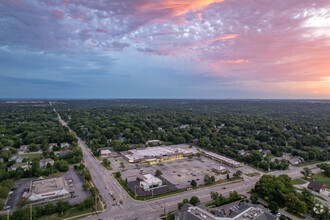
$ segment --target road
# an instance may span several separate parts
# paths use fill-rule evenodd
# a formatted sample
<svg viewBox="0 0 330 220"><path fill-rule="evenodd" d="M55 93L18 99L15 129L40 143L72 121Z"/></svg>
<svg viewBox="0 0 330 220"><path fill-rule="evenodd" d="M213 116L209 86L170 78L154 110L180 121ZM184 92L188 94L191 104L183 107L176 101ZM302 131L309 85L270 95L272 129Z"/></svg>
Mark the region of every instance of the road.
<svg viewBox="0 0 330 220"><path fill-rule="evenodd" d="M164 207L166 207L166 212L176 210L177 208L177 203L181 202L185 197L189 199L193 196L198 196L203 203L211 200L210 195L210 191L215 191L220 193L224 196L228 196L230 192L235 190L241 194L245 194L254 187L260 176L250 177L244 175L244 181L236 183L229 184L225 186L219 185L191 190L175 195L144 201L133 200L113 177L110 172L101 165L92 154L90 150L82 140L78 137L74 131L70 129L67 124L60 116L54 107L54 111L58 114L58 119L62 125L69 128L70 130L76 137L78 141L78 146L82 148L85 165L89 168L95 184L103 198L104 202L107 204L107 208L100 214L96 216L90 216L85 219L92 219L90 220L99 219L115 219L122 220L131 219L156 220L164 211ZM268 174L277 175L286 174L293 178L301 176L300 171L303 169L295 166L292 170L272 172ZM123 205L116 205L111 196L110 193L111 190L118 201L123 200ZM315 167L315 165L311 165L310 167Z"/></svg>

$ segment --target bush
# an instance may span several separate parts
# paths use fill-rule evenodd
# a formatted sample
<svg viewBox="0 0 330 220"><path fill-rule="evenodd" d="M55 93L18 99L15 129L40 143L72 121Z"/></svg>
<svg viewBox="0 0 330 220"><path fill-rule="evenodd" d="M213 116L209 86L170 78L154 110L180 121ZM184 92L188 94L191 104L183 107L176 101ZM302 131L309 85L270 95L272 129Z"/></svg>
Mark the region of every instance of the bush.
<svg viewBox="0 0 330 220"><path fill-rule="evenodd" d="M70 202L61 200L57 202L56 206L56 210L59 214L63 214L63 212L64 212L71 208Z"/></svg>
<svg viewBox="0 0 330 220"><path fill-rule="evenodd" d="M5 199L6 199L10 190L10 189L6 187L0 186L0 198Z"/></svg>
<svg viewBox="0 0 330 220"><path fill-rule="evenodd" d="M87 197L89 198L86 198L83 202L78 205L78 208L81 210L87 209L93 207L94 202L92 198L91 197Z"/></svg>
<svg viewBox="0 0 330 220"><path fill-rule="evenodd" d="M279 209L279 207L277 203L273 201L270 201L268 207L271 211L273 214L277 214Z"/></svg>

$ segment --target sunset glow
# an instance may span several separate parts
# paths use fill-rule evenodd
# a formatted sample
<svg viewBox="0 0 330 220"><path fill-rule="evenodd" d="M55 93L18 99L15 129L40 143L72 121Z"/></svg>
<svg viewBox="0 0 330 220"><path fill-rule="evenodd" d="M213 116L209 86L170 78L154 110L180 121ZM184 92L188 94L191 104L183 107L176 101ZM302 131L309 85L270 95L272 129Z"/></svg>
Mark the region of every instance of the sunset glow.
<svg viewBox="0 0 330 220"><path fill-rule="evenodd" d="M180 1L168 0L139 0L135 1L121 0L104 1L100 0L51 0L1 0L0 5L0 54L1 58L0 91L4 97L15 97L19 93L31 97L39 95L65 97L80 95L87 97L182 98L330 98L330 2L326 0L259 1L223 0L184 0Z"/></svg>

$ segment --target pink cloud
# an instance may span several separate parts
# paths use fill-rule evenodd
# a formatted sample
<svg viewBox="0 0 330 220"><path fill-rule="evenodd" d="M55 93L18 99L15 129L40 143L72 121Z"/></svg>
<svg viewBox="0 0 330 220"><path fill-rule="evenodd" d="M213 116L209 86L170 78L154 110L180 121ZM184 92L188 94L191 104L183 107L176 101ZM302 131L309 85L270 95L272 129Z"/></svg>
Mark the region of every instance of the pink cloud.
<svg viewBox="0 0 330 220"><path fill-rule="evenodd" d="M63 12L55 9L51 11L52 16L56 17L54 18L62 19L64 16L64 12Z"/></svg>

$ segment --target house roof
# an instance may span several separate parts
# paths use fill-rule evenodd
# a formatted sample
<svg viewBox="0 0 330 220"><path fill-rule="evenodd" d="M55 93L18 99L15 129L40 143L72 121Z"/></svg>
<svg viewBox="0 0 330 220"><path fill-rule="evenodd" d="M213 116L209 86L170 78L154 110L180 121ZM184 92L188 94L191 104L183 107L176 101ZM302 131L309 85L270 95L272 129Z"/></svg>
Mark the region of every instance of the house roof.
<svg viewBox="0 0 330 220"><path fill-rule="evenodd" d="M317 181L311 181L308 186L308 188L315 190L320 191L321 189L325 184L322 183Z"/></svg>

